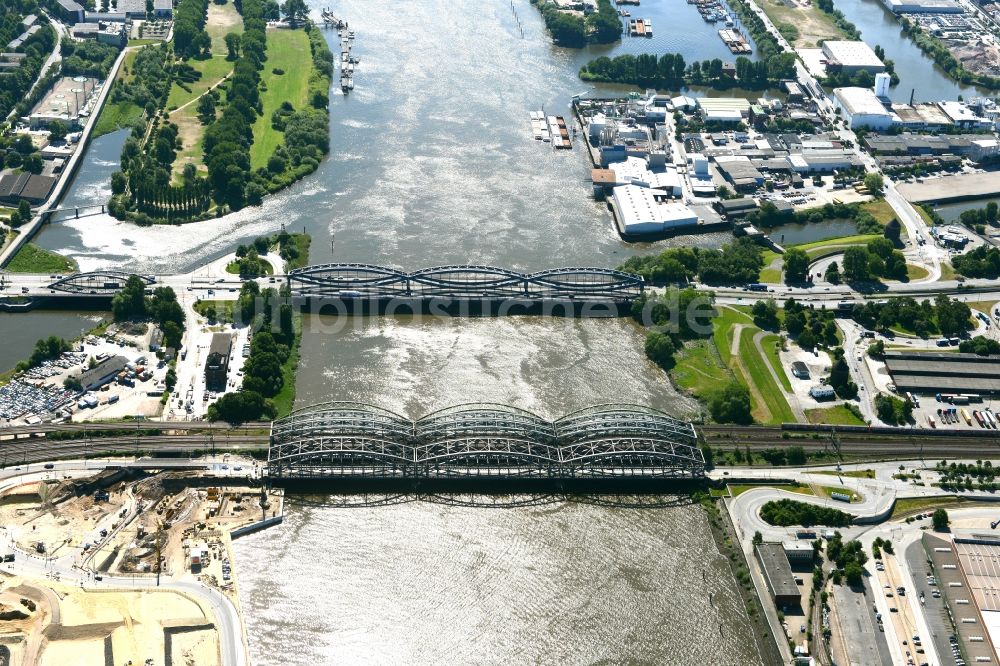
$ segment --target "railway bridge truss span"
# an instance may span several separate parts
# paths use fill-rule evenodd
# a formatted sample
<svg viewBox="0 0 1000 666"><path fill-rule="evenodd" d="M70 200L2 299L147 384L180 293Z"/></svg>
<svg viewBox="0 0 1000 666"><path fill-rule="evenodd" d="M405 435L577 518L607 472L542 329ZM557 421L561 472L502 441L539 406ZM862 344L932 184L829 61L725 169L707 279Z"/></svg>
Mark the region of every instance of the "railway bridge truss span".
<svg viewBox="0 0 1000 666"><path fill-rule="evenodd" d="M518 478L614 478L633 477L692 478L704 475L704 459L692 426L653 409L631 405L598 405L551 422L528 411L499 404L479 403L449 407L413 421L374 406L345 402L327 402L299 409L272 424L267 468L271 478L428 478L435 479L481 477Z"/></svg>

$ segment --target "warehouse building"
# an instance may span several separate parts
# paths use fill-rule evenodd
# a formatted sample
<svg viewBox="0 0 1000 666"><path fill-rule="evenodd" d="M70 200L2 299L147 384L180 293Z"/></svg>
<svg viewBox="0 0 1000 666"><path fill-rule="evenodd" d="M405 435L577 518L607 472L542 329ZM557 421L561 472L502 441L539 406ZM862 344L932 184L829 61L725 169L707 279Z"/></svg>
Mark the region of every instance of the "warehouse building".
<svg viewBox="0 0 1000 666"><path fill-rule="evenodd" d="M227 385L229 362L232 344L232 335L225 333L215 333L212 338L207 358L205 371L206 387L210 390L224 390Z"/></svg>
<svg viewBox="0 0 1000 666"><path fill-rule="evenodd" d="M32 174L27 172L0 176L0 201L7 203L16 204L23 199L34 205L40 204L46 200L57 182L57 178L50 176Z"/></svg>
<svg viewBox="0 0 1000 666"><path fill-rule="evenodd" d="M685 205L670 201L666 194L660 191L634 185L624 185L613 188L611 203L622 236L636 236L662 233L668 231L698 224L698 215Z"/></svg>
<svg viewBox="0 0 1000 666"><path fill-rule="evenodd" d="M84 391L89 391L100 387L110 382L121 372L125 370L129 360L122 356L114 356L104 360L94 367L83 372L80 377L80 382Z"/></svg>
<svg viewBox="0 0 1000 666"><path fill-rule="evenodd" d="M854 73L865 70L873 74L885 71L885 65L870 46L862 41L831 40L823 43L822 51L827 61L826 65L827 71L840 71L848 73Z"/></svg>
<svg viewBox="0 0 1000 666"><path fill-rule="evenodd" d="M761 566L765 581L776 606L780 608L801 605L800 593L795 581L789 562L782 544L778 543L763 543L755 546L755 554Z"/></svg>
<svg viewBox="0 0 1000 666"><path fill-rule="evenodd" d="M883 0L883 4L892 12L896 14L917 13L950 14L964 13L964 11L960 4L954 0Z"/></svg>
<svg viewBox="0 0 1000 666"><path fill-rule="evenodd" d="M878 98L872 89L855 87L834 88L834 100L851 129L864 128L876 130L886 130L898 121L898 117L888 109Z"/></svg>
<svg viewBox="0 0 1000 666"><path fill-rule="evenodd" d="M1000 356L982 356L966 353L940 353L894 352L885 352L885 361L890 374L899 391L912 391L922 393L943 393L1000 394Z"/></svg>
<svg viewBox="0 0 1000 666"><path fill-rule="evenodd" d="M753 198L745 197L732 199L721 199L713 204L713 208L721 215L728 219L733 219L745 216L759 207L757 203Z"/></svg>

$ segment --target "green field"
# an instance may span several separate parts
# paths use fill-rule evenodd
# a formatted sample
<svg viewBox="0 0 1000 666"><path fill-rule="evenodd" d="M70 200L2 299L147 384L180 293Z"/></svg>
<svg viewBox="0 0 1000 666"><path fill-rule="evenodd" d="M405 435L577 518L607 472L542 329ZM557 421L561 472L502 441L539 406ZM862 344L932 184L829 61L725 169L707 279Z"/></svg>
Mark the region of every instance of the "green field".
<svg viewBox="0 0 1000 666"><path fill-rule="evenodd" d="M696 397L703 399L713 390L732 380L732 374L720 361L712 340L702 339L687 343L675 356L676 365L670 372L672 379L676 384Z"/></svg>
<svg viewBox="0 0 1000 666"><path fill-rule="evenodd" d="M875 234L859 234L849 236L837 237L801 244L784 246L786 250L794 247L805 251L811 263L829 256L843 253L847 246L856 245L865 245L871 240L883 236ZM771 250L765 250L761 255L764 261L764 268L760 271L759 282L774 284L781 282L781 269L768 268L774 259L781 256Z"/></svg>
<svg viewBox="0 0 1000 666"><path fill-rule="evenodd" d="M963 500L954 496L942 496L938 497L921 497L896 499L890 519L894 519L909 514L921 512L928 509L933 509L944 506L957 504Z"/></svg>
<svg viewBox="0 0 1000 666"><path fill-rule="evenodd" d="M96 138L123 128L129 127L141 118L143 113L142 109L130 101L113 103L109 101L104 106L92 132L92 138Z"/></svg>
<svg viewBox="0 0 1000 666"><path fill-rule="evenodd" d="M832 493L842 493L852 495L851 503L858 503L863 501L863 497L855 491L849 488L843 487L833 487L813 485L812 487L815 495L822 497L830 498Z"/></svg>
<svg viewBox="0 0 1000 666"><path fill-rule="evenodd" d="M872 469L864 469L862 470L855 470L841 471L839 472L835 470L819 470L812 473L834 476L841 476L855 478L875 479L875 471Z"/></svg>
<svg viewBox="0 0 1000 666"><path fill-rule="evenodd" d="M238 275L240 272L240 266L239 261L233 261L226 265L226 273ZM274 270L272 265L268 261L264 260L265 274L268 275L273 275Z"/></svg>
<svg viewBox="0 0 1000 666"><path fill-rule="evenodd" d="M852 412L842 405L833 407L812 409L805 410L806 417L810 423L819 424L842 425L865 425L865 422L859 418Z"/></svg>
<svg viewBox="0 0 1000 666"><path fill-rule="evenodd" d="M929 275L929 271L923 267L912 264L907 264L907 280L911 281L914 280L921 280L927 278Z"/></svg>
<svg viewBox="0 0 1000 666"><path fill-rule="evenodd" d="M24 245L13 257L6 267L7 271L13 273L68 273L75 272L78 268L76 263L72 260L56 253L39 247L29 242Z"/></svg>
<svg viewBox="0 0 1000 666"><path fill-rule="evenodd" d="M743 330L739 343L740 365L749 374L748 381L752 399L755 403L753 411L755 420L768 424L795 423L796 419L789 406L780 388L775 382L768 369L768 361L758 352L753 340L754 335L759 329L754 328Z"/></svg>
<svg viewBox="0 0 1000 666"><path fill-rule="evenodd" d="M209 89L217 84L233 70L233 62L226 60L224 52L203 60L190 59L185 62L201 74L201 78L191 84L187 84L190 90L185 90L175 81L172 86L167 101L167 109L172 110L180 108L196 99Z"/></svg>
<svg viewBox="0 0 1000 666"><path fill-rule="evenodd" d="M283 142L283 132L272 128L271 117L284 101L289 101L296 110L306 107L309 76L312 69L308 35L303 30L273 29L267 31L267 59L264 64L261 79L266 88L261 94L263 111L253 125L253 143L250 150L252 169L264 167L276 148ZM285 74L275 74L274 69L283 70Z"/></svg>
<svg viewBox="0 0 1000 666"><path fill-rule="evenodd" d="M770 363L775 370L780 380L783 388L790 393L793 389L781 363L779 355L780 346L780 336L774 334L770 334L763 337L761 341L761 345Z"/></svg>

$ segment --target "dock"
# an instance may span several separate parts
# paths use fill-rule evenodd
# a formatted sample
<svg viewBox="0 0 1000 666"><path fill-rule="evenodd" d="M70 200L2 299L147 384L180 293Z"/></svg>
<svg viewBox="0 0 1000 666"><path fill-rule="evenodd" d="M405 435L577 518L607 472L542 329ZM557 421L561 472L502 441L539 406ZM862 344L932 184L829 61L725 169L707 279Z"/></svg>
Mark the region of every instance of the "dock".
<svg viewBox="0 0 1000 666"><path fill-rule="evenodd" d="M648 37L653 37L652 26L652 21L648 19L634 19L629 21L629 33L631 36Z"/></svg>
<svg viewBox="0 0 1000 666"><path fill-rule="evenodd" d="M551 143L554 148L561 149L572 149L572 141L570 132L565 120L562 116L546 115L543 110L529 112L529 116L532 135L535 140Z"/></svg>
<svg viewBox="0 0 1000 666"><path fill-rule="evenodd" d="M339 29L338 34L341 39L341 55L340 59L341 71L340 82L342 91L345 95L350 91L354 89L354 83L353 79L355 66L360 61L352 55L351 51L354 41L355 35L353 31L348 29L348 25L345 21Z"/></svg>

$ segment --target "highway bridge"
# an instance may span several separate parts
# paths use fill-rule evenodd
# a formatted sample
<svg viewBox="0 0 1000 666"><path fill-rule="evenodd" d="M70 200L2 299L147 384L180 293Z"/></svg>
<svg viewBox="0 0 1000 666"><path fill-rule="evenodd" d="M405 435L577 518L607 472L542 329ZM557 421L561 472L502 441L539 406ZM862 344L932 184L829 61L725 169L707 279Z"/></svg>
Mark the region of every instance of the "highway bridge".
<svg viewBox="0 0 1000 666"><path fill-rule="evenodd" d="M531 302L559 301L628 303L645 293L661 291L644 284L638 276L604 268L562 268L530 273L483 266L448 266L425 269L410 273L391 268L362 264L322 264L295 270L285 275L275 275L256 279L264 287L288 284L294 297L304 301L368 301L380 299L473 301L486 299ZM1000 300L1000 285L990 280L942 280L934 282L894 283L884 291L860 292L846 284L817 288L806 288L775 284L766 292L753 292L739 287L709 286L693 283L693 288L713 291L719 303L751 303L757 300L794 298L817 307L835 308L839 305L899 296L930 299L939 294L951 294L967 300ZM0 273L0 301L28 301L38 305L49 300L106 303L123 286L129 274L113 269L63 275ZM209 278L196 272L184 274L140 275L146 287L170 286L179 294L193 292L194 296L219 300L236 299L242 281L237 275ZM28 310L30 306L13 308L7 303L7 309Z"/></svg>

